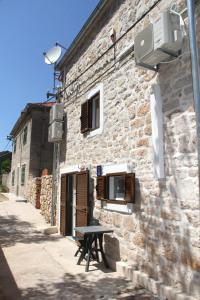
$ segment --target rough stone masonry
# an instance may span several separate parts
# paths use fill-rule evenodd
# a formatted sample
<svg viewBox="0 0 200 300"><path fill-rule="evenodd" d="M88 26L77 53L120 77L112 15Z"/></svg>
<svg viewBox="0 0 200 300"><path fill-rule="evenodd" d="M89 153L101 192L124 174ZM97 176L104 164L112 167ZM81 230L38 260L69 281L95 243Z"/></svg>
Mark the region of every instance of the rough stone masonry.
<svg viewBox="0 0 200 300"><path fill-rule="evenodd" d="M138 68L135 64L133 51L119 60L120 55L126 47L133 43L135 35L156 18L160 11L171 6L175 1L162 1L152 10L135 26L125 34L121 40L95 63L93 62L112 45L109 33L114 27L117 39L157 1L154 0L128 0L124 1L112 1L108 12L96 22L96 26L88 33L87 37L76 52L67 63L64 68L65 80L65 88L64 102L67 119L67 127L65 133L65 138L61 144L60 167L77 165L84 166L90 169L90 176L96 183L96 166L125 163L130 165L136 174L136 201L133 212L128 215L103 209L100 201L96 199L95 189L91 191L90 200L94 202L94 217L100 220L103 225L114 225L114 237L106 237L105 245L107 254L112 260L116 261L120 259L134 265L137 269L147 273L149 277L162 282L180 291L197 297L200 293L200 272L199 206L197 158L196 145L196 125L192 90L191 67L188 34L184 37L182 56L173 62L161 65L158 73ZM159 83L163 102L164 132L164 150L165 178L159 181L154 178L154 168L152 156L152 123L150 107L150 97L152 86L155 82ZM85 137L80 131L80 113L81 105L86 99L88 92L99 83L103 83L104 113L103 133L93 137ZM198 2L196 11L197 29L200 28L200 2ZM185 1L180 0L176 2L179 13L185 8ZM187 17L183 14L186 32L188 32ZM200 46L200 30L197 34L198 45ZM93 63L92 68L86 68Z"/></svg>

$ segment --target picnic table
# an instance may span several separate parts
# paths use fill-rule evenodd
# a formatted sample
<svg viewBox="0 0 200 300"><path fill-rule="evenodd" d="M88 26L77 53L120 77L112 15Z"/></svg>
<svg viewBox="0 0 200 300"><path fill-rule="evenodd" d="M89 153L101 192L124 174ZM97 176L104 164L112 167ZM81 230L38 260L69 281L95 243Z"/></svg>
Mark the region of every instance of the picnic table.
<svg viewBox="0 0 200 300"><path fill-rule="evenodd" d="M107 262L103 248L103 237L104 233L113 233L113 229L102 226L95 226L91 225L93 226L76 227L74 228L75 232L76 232L83 235L83 243L81 244L82 250L81 248L81 253L77 263L79 265L83 259L86 259L86 264L85 271L88 272L89 268L89 264L92 259L97 260L98 263L99 261L99 252L101 253L102 259L106 268L109 268L108 262Z"/></svg>

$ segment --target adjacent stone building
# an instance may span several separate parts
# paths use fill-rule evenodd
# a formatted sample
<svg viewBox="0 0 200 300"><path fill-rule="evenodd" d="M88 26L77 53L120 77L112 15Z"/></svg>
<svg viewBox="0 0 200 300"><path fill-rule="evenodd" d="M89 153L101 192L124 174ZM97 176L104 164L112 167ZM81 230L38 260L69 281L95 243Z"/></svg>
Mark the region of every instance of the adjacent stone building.
<svg viewBox="0 0 200 300"><path fill-rule="evenodd" d="M53 157L53 144L48 142L48 135L49 113L50 109L54 103L50 102L48 103L28 103L15 124L10 134L11 134L13 141L12 163L11 170L11 174L10 191L14 193L19 196L27 197L27 188L35 177L40 177L44 169L47 169L50 175L52 173Z"/></svg>
<svg viewBox="0 0 200 300"><path fill-rule="evenodd" d="M74 226L82 226L94 223L95 220L114 229L114 235L105 237L106 254L112 266L117 267L117 261L123 261L128 274L141 284L169 299L178 299L179 292L196 297L200 294L199 283L200 279L199 200L195 113L194 109L186 7L184 0L166 1L109 0L101 1L56 68L63 74L63 102L67 119L63 140L60 144L60 160L58 166L58 192L57 207L58 225L63 235L74 235ZM140 68L135 64L134 53L134 37L145 27L156 19L162 10L171 8L175 4L184 21L186 34L183 41L182 54L179 58L160 64L158 72ZM197 41L200 46L200 2L196 1L196 16L198 32Z"/></svg>

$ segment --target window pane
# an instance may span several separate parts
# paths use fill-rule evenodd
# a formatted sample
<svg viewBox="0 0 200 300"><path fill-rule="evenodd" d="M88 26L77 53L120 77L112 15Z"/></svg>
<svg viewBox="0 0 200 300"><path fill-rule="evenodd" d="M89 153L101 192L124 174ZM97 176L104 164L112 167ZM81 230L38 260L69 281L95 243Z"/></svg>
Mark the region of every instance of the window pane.
<svg viewBox="0 0 200 300"><path fill-rule="evenodd" d="M24 185L25 181L25 165L23 165L21 171L21 185Z"/></svg>
<svg viewBox="0 0 200 300"><path fill-rule="evenodd" d="M109 176L109 199L112 200L124 200L125 194L125 181L124 176Z"/></svg>
<svg viewBox="0 0 200 300"><path fill-rule="evenodd" d="M92 99L92 129L95 129L100 127L100 115L99 98L99 94L95 95Z"/></svg>
<svg viewBox="0 0 200 300"><path fill-rule="evenodd" d="M99 103L99 99L98 97L95 101L95 128L99 128L100 126L100 112Z"/></svg>
<svg viewBox="0 0 200 300"><path fill-rule="evenodd" d="M17 140L15 140L17 139L13 140L13 152L15 153L16 152L16 148Z"/></svg>

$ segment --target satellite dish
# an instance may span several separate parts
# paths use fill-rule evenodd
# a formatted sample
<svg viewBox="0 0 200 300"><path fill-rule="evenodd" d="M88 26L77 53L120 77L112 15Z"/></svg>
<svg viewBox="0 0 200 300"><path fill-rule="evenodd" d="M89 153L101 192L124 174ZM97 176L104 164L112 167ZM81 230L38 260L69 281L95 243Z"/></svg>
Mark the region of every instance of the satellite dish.
<svg viewBox="0 0 200 300"><path fill-rule="evenodd" d="M58 60L61 55L61 53L62 51L60 46L54 46L45 53L44 52L45 62L47 64L53 64Z"/></svg>

